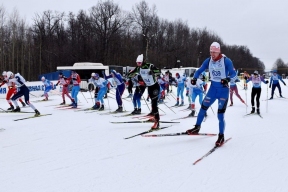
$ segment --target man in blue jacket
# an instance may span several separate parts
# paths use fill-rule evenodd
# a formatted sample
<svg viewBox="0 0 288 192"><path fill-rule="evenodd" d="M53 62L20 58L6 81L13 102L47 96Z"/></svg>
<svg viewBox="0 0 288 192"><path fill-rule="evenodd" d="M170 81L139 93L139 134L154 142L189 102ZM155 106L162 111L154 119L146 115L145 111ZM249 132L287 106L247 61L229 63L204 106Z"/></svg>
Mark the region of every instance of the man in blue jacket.
<svg viewBox="0 0 288 192"><path fill-rule="evenodd" d="M276 70L275 70L271 72L273 72L273 73L270 79L270 83L269 88L271 88L271 83L272 85L272 89L271 96L270 100L273 99L274 93L276 87L278 88L280 97L284 97L282 96L281 87L279 83L279 79L284 85L285 87L286 85L286 84L282 79L282 78L279 74L278 75Z"/></svg>
<svg viewBox="0 0 288 192"><path fill-rule="evenodd" d="M202 72L208 68L211 76L211 85L202 103L201 108L198 114L197 121L195 127L186 131L186 133L190 135L197 134L200 130L202 121L203 121L206 112L210 106L214 103L217 98L218 100L218 111L219 129L219 133L218 138L215 144L216 146L220 146L224 143L225 139L224 140L225 123L224 114L226 110L229 94L229 88L228 84L230 80L235 81L237 77L234 69L232 61L223 54L221 54L220 48L220 44L216 42L213 42L210 47L210 53L211 57L207 58L202 64L200 68L195 72L193 79L191 79L191 84L195 85L197 80Z"/></svg>

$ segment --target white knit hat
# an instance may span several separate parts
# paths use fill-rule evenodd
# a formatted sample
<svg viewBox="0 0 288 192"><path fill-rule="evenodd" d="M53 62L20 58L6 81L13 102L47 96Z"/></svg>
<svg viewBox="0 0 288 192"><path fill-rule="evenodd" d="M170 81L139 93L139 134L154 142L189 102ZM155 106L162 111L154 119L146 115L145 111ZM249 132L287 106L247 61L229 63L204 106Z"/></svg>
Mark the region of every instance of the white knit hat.
<svg viewBox="0 0 288 192"><path fill-rule="evenodd" d="M136 60L136 62L143 62L143 54L140 55L139 54Z"/></svg>
<svg viewBox="0 0 288 192"><path fill-rule="evenodd" d="M213 42L210 47L210 52L219 52L220 54L220 44L217 42Z"/></svg>

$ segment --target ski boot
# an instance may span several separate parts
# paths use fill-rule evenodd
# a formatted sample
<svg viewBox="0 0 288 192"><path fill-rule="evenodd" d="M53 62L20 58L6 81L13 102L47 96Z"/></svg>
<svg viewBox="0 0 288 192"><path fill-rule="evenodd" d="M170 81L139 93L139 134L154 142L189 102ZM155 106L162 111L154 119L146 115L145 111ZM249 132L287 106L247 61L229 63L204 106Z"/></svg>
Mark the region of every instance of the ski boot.
<svg viewBox="0 0 288 192"><path fill-rule="evenodd" d="M159 121L156 121L155 119L154 125L150 128L153 129L158 129L160 126Z"/></svg>
<svg viewBox="0 0 288 192"><path fill-rule="evenodd" d="M40 116L40 112L36 109L35 110L35 116L34 114L35 117Z"/></svg>
<svg viewBox="0 0 288 192"><path fill-rule="evenodd" d="M92 108L94 110L96 110L100 108L100 106L97 102Z"/></svg>
<svg viewBox="0 0 288 192"><path fill-rule="evenodd" d="M258 107L256 111L257 111L257 114L260 114L260 109Z"/></svg>
<svg viewBox="0 0 288 192"><path fill-rule="evenodd" d="M16 109L12 110L14 112L20 112L21 111L19 106L17 106Z"/></svg>
<svg viewBox="0 0 288 192"><path fill-rule="evenodd" d="M173 106L179 106L179 101L177 101L177 103Z"/></svg>
<svg viewBox="0 0 288 192"><path fill-rule="evenodd" d="M123 112L123 107L121 106L119 106L117 110L114 112Z"/></svg>
<svg viewBox="0 0 288 192"><path fill-rule="evenodd" d="M130 113L133 115L137 114L137 110L139 109L135 108L133 109L135 110Z"/></svg>
<svg viewBox="0 0 288 192"><path fill-rule="evenodd" d="M11 104L10 103L10 108L6 109L9 110L14 110L14 106Z"/></svg>
<svg viewBox="0 0 288 192"><path fill-rule="evenodd" d="M24 107L27 105L23 102L21 102L23 108Z"/></svg>
<svg viewBox="0 0 288 192"><path fill-rule="evenodd" d="M141 108L138 108L138 109L135 114L141 114Z"/></svg>
<svg viewBox="0 0 288 192"><path fill-rule="evenodd" d="M73 103L75 104L71 107L73 108L77 108L77 103Z"/></svg>
<svg viewBox="0 0 288 192"><path fill-rule="evenodd" d="M187 134L190 135L199 133L201 126L199 125L195 125L195 127L186 131Z"/></svg>
<svg viewBox="0 0 288 192"><path fill-rule="evenodd" d="M215 145L219 147L220 146L224 143L225 140L224 135L225 134L220 134L219 132L218 138L215 144Z"/></svg>
<svg viewBox="0 0 288 192"><path fill-rule="evenodd" d="M271 96L269 100L272 100L273 98L273 96Z"/></svg>
<svg viewBox="0 0 288 192"><path fill-rule="evenodd" d="M99 109L99 111L103 111L104 110L104 106L103 103Z"/></svg>
<svg viewBox="0 0 288 192"><path fill-rule="evenodd" d="M190 103L187 108L188 110L192 110L191 105Z"/></svg>
<svg viewBox="0 0 288 192"><path fill-rule="evenodd" d="M60 102L60 105L65 105L66 103L64 100L61 104Z"/></svg>
<svg viewBox="0 0 288 192"><path fill-rule="evenodd" d="M183 100L179 106L184 106L184 102Z"/></svg>
<svg viewBox="0 0 288 192"><path fill-rule="evenodd" d="M161 99L157 102L160 104L163 104L164 103L163 99Z"/></svg>
<svg viewBox="0 0 288 192"><path fill-rule="evenodd" d="M196 109L192 110L190 114L187 116L191 117L195 116L195 110Z"/></svg>
<svg viewBox="0 0 288 192"><path fill-rule="evenodd" d="M251 113L255 113L255 107L252 107L252 109Z"/></svg>
<svg viewBox="0 0 288 192"><path fill-rule="evenodd" d="M233 102L232 103L231 101L230 106L233 106Z"/></svg>

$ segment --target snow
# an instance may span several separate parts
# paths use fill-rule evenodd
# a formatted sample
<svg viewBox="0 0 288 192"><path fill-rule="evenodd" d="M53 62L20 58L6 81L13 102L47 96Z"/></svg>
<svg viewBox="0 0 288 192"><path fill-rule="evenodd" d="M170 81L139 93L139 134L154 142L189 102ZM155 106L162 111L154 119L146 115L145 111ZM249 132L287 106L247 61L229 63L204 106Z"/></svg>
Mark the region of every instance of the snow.
<svg viewBox="0 0 288 192"><path fill-rule="evenodd" d="M108 191L142 192L177 191L214 191L287 191L288 150L286 136L288 132L284 114L288 100L274 96L274 100L268 101L268 108L266 108L267 91L267 85L262 85L261 104L261 112L263 119L256 115L243 117L246 113L246 108L234 94L234 107L228 107L225 115L226 123L225 138L233 137L230 141L195 165L191 165L213 147L217 137L195 136L182 136L151 138L138 136L127 140L122 139L148 130L153 123L133 124L111 124L110 121L129 121L136 120L129 117L118 118L114 115L100 115L100 112L88 113L82 112L75 112L71 109L64 110L51 105L56 105L62 102L62 98L57 95L50 96L51 101L45 102L33 102L37 109L43 114L51 113L54 115L20 121L13 121L14 119L32 116L33 114L10 114L1 113L1 127L6 129L0 132L0 190L4 192L16 192L21 191L38 192L67 191L71 192ZM153 132L157 134L180 132L192 128L197 118L175 120L181 122L161 131ZM218 133L218 118L209 108L207 121L202 123L201 133ZM161 120L168 121L174 118L186 116L190 112L182 112L180 108L171 108L177 113L175 114L162 103L160 107L167 115L161 116ZM80 105L82 109L93 106L89 92L83 94L79 93ZM246 92L238 85L239 93L244 99L247 92L248 107L247 112L251 110L250 104L251 84ZM132 111L133 107L129 99L124 101L125 110ZM116 110L117 106L115 99L109 98L111 110ZM174 105L175 101L171 95L166 100L168 106ZM283 95L288 97L288 88L281 83ZM150 112L142 100L142 110L144 114ZM6 100L0 100L1 107L6 109L8 106ZM213 110L217 113L217 101L213 106ZM29 108L23 108L22 111L33 111ZM41 99L31 97L31 102ZM196 100L197 111L200 107L197 99ZM269 98L272 89L268 89ZM109 108L106 98L106 108ZM126 89L124 97L128 95ZM162 127L170 124L161 124ZM87 98L88 102L84 99L83 95ZM278 89L275 93L279 96ZM116 97L110 93L110 97ZM187 104L187 96L184 100Z"/></svg>

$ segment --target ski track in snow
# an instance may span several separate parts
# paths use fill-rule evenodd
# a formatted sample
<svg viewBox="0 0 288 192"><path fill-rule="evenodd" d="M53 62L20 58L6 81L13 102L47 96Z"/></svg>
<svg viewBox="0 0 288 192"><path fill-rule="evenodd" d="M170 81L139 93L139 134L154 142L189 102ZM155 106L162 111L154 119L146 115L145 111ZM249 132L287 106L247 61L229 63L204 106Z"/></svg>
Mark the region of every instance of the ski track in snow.
<svg viewBox="0 0 288 192"><path fill-rule="evenodd" d="M74 112L74 110L58 109L51 105L56 105L62 102L61 97L56 95L51 96L52 101L44 102L35 102L35 107L43 114L52 113L52 115L15 122L14 119L31 116L35 114L10 114L1 113L2 119L1 127L6 129L0 132L0 189L4 192L14 192L18 191L41 192L61 191L78 192L101 191L105 192L118 191L132 192L187 191L234 191L238 192L247 191L277 192L287 191L286 183L288 182L287 170L288 150L286 135L288 134L285 116L288 99L277 99L266 101L262 101L267 98L267 85L262 85L261 104L260 108L263 119L256 115L243 117L246 113L246 106L239 101L234 95L234 106L227 108L225 116L226 123L225 138L233 137L230 141L195 165L191 164L206 153L214 146L217 137L193 136L177 136L153 138L146 138L139 136L126 140L124 138L146 131L151 127L153 123L129 124L111 124L110 121L132 121L137 120L130 117L112 117L116 114L104 115L97 113ZM170 108L177 113L175 115L167 106L175 105L176 90L173 86L173 95L168 96L164 104L159 107L167 114L160 117L163 121L186 116L191 111L180 111L187 108L187 97L185 97L186 107ZM181 124L173 124L169 128L148 134L157 134L181 132L191 128L195 125L196 118L176 120ZM206 133L218 133L218 118L209 108L207 121L202 123L200 132ZM92 107L91 94L83 92L89 102L87 103L82 94L77 94L80 101L81 109ZM116 100L108 97L110 106L105 98L105 107L113 111L117 109ZM123 100L125 109L130 112L134 109L131 101ZM251 111L250 97L251 93L251 85L247 93L248 108L247 113ZM283 96L288 97L288 88L281 85ZM142 100L142 113L147 114L149 110ZM245 101L245 90L238 86L239 93ZM8 108L6 100L0 100L1 108ZM213 109L217 114L217 100L213 105ZM29 108L21 108L22 111L33 111ZM197 99L195 103L198 111L200 107ZM39 99L31 97L31 102ZM268 113L266 113L266 105L268 101ZM144 98L148 97L145 91ZM161 124L162 127L170 124ZM112 93L108 96L115 97ZM164 114L161 110L159 114Z"/></svg>

